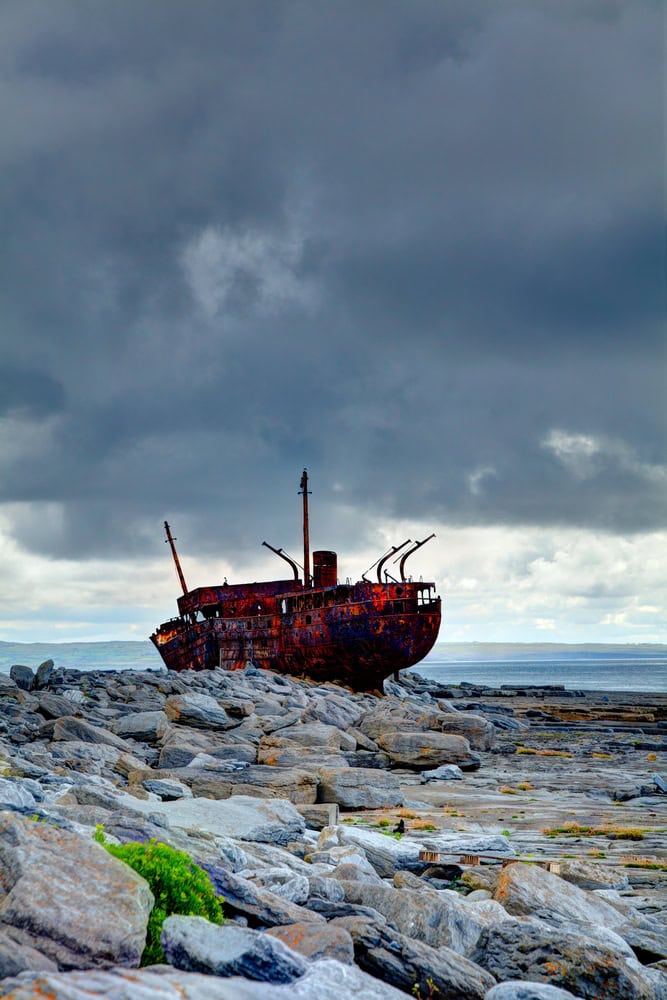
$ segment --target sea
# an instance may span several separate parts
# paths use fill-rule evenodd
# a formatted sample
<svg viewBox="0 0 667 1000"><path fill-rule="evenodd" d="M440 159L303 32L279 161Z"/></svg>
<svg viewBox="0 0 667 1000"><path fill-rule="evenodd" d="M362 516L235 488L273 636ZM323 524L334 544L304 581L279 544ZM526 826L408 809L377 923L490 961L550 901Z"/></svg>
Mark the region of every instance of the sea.
<svg viewBox="0 0 667 1000"><path fill-rule="evenodd" d="M411 670L426 678L453 685L461 681L492 686L504 684L560 684L569 689L614 691L667 692L667 645L646 644L628 645L587 645L499 643L437 643L429 655ZM8 673L13 664L23 664L35 669L45 660L52 659L57 666L82 670L162 670L162 662L155 648L147 641L75 642L63 643L13 643L0 641L0 672Z"/></svg>

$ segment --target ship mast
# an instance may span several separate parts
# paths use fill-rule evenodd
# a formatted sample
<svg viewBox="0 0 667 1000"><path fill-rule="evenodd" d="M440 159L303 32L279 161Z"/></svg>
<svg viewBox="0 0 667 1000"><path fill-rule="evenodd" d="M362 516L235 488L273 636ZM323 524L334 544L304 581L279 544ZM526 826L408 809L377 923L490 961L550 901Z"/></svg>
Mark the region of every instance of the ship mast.
<svg viewBox="0 0 667 1000"><path fill-rule="evenodd" d="M304 588L308 588L311 586L310 565L309 532L308 498L309 492L307 488L308 484L308 479L307 470L304 468L300 484L300 493L303 497L303 530L304 552Z"/></svg>
<svg viewBox="0 0 667 1000"><path fill-rule="evenodd" d="M182 589L184 595L187 595L188 590L182 570L177 552L174 544L175 540L172 536L168 522L165 520L164 525L167 537L166 541L170 546L176 569Z"/></svg>

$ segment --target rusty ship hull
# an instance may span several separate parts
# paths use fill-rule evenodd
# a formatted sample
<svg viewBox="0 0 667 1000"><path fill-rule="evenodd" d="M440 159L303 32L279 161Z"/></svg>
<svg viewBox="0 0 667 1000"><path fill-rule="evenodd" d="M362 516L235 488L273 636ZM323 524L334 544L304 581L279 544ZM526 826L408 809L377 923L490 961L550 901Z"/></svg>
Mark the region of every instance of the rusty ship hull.
<svg viewBox="0 0 667 1000"><path fill-rule="evenodd" d="M441 602L432 583L408 579L405 575L405 560L427 540L415 543L400 559L400 581L382 572L384 564L410 542L394 547L377 562L377 582L364 578L356 583L338 583L336 552L313 551L313 574L311 578L307 512L307 478L304 470L304 572L301 580L296 563L278 549L268 546L291 566L295 578L244 584L226 584L188 591L167 522L165 526L183 592L178 601L178 616L160 625L150 637L169 670L242 669L251 665L317 681L334 681L361 691L381 690L383 679L422 660L436 642L441 622Z"/></svg>

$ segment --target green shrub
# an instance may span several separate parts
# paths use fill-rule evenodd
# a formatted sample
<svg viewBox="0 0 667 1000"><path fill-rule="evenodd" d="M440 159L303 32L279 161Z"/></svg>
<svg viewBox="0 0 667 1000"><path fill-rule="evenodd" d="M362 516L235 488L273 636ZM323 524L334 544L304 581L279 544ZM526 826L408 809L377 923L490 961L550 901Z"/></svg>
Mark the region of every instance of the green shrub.
<svg viewBox="0 0 667 1000"><path fill-rule="evenodd" d="M146 944L141 961L142 966L166 962L160 941L162 925L167 916L174 914L203 916L215 924L223 924L222 899L216 896L210 879L206 872L192 861L188 854L170 847L153 839L144 844L133 842L122 845L115 845L107 841L102 828L98 826L94 838L112 855L125 863L145 879L153 894L155 901L149 917Z"/></svg>

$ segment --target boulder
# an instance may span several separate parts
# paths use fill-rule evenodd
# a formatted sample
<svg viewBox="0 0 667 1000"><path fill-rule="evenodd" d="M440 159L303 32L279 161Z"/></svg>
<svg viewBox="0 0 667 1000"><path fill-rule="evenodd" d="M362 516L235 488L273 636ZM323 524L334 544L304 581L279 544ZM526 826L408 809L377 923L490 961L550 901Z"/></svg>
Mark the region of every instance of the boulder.
<svg viewBox="0 0 667 1000"><path fill-rule="evenodd" d="M15 808L34 808L36 805L36 800L27 783L19 779L11 779L0 777L0 809Z"/></svg>
<svg viewBox="0 0 667 1000"><path fill-rule="evenodd" d="M46 719L56 719L66 716L71 716L73 709L73 703L69 698L47 691L43 691L39 696L36 710Z"/></svg>
<svg viewBox="0 0 667 1000"><path fill-rule="evenodd" d="M0 926L20 945L35 949L63 968L109 967L115 965L137 966L144 948L148 917L153 904L153 897L145 881L131 869L90 839L8 813L0 813L0 883L5 894L0 907Z"/></svg>
<svg viewBox="0 0 667 1000"><path fill-rule="evenodd" d="M330 958L346 964L352 964L354 960L354 948L351 936L344 927L310 922L302 922L269 928L265 933L277 938L294 951L311 960Z"/></svg>
<svg viewBox="0 0 667 1000"><path fill-rule="evenodd" d="M25 691L31 691L34 683L34 674L31 668L24 665L16 664L11 666L9 674L11 678L19 688Z"/></svg>
<svg viewBox="0 0 667 1000"><path fill-rule="evenodd" d="M134 712L114 720L111 725L112 731L123 739L132 739L151 744L157 744L167 732L168 722L166 712L161 711L154 711Z"/></svg>
<svg viewBox="0 0 667 1000"><path fill-rule="evenodd" d="M346 902L372 908L383 915L387 921L403 934L436 948L446 947L463 955L471 951L488 921L477 913L472 905L467 906L455 892L440 892L424 887L417 889L397 889L385 884L374 884L342 881Z"/></svg>
<svg viewBox="0 0 667 1000"><path fill-rule="evenodd" d="M317 775L306 770L293 768L277 768L266 765L251 765L246 768L231 773L217 774L211 771L203 774L198 774L193 780L191 785L194 796L215 799L224 799L234 796L249 796L268 799L286 799L294 803L312 804L316 801L318 780Z"/></svg>
<svg viewBox="0 0 667 1000"><path fill-rule="evenodd" d="M283 728L279 732L279 736L273 738L287 740L303 747L315 748L333 753L341 749L352 750L356 749L356 741L351 737L334 726L318 723L305 723L298 725L293 725Z"/></svg>
<svg viewBox="0 0 667 1000"><path fill-rule="evenodd" d="M64 716L55 721L52 738L54 742L69 741L108 745L131 753L135 749L123 739L115 735L108 730L92 724L83 719L72 716Z"/></svg>
<svg viewBox="0 0 667 1000"><path fill-rule="evenodd" d="M381 735L388 733L424 732L457 734L464 737L475 749L487 750L492 747L495 730L493 724L481 716L459 712L444 712L431 705L422 705L389 697L378 702L364 715L359 724L359 728L369 737L379 743ZM455 759L451 763L459 763Z"/></svg>
<svg viewBox="0 0 667 1000"><path fill-rule="evenodd" d="M569 990L578 998L585 1000L598 1000L602 997L622 997L626 1000L655 1000L652 975L635 960L613 946L603 944L579 930L556 928L539 920L515 920L497 923L484 929L469 957L494 975L498 980L525 979L543 982Z"/></svg>
<svg viewBox="0 0 667 1000"><path fill-rule="evenodd" d="M349 767L349 763L341 753L328 753L321 748L301 747L295 740L285 740L279 737L265 736L260 741L257 753L257 760L259 764L282 767L306 767L310 769L318 770L323 767L328 768Z"/></svg>
<svg viewBox="0 0 667 1000"><path fill-rule="evenodd" d="M348 997L357 997L361 1000L405 1000L405 993L375 979L353 965L347 965L332 959L322 959L311 964L303 976L291 983L275 984L246 980L236 976L224 978L163 968L132 970L116 969L112 971L95 970L67 973L43 973L28 981L11 979L0 984L0 994L15 1000L40 1000L46 996L51 1000L121 1000L225 1000L341 1000Z"/></svg>
<svg viewBox="0 0 667 1000"><path fill-rule="evenodd" d="M422 778L426 781L463 780L463 773L460 767L454 764L446 764L431 770L422 771Z"/></svg>
<svg viewBox="0 0 667 1000"><path fill-rule="evenodd" d="M307 966L305 959L276 938L252 929L228 924L217 926L201 917L172 915L164 921L161 938L161 943L169 964L178 969L190 972L200 972L215 976L242 976L248 979L272 983L289 983L303 975Z"/></svg>
<svg viewBox="0 0 667 1000"><path fill-rule="evenodd" d="M525 982L520 980L511 980L494 986L486 995L484 1000L578 1000L572 993L555 986L544 983Z"/></svg>
<svg viewBox="0 0 667 1000"><path fill-rule="evenodd" d="M436 732L409 731L393 730L376 736L377 745L388 754L394 766L420 770L431 770L443 764L455 764L465 770L474 770L480 767L480 756L472 751L466 738L458 735Z"/></svg>
<svg viewBox="0 0 667 1000"><path fill-rule="evenodd" d="M238 725L238 718L232 718L219 703L216 699L209 695L197 693L190 693L181 695L172 695L166 699L164 708L167 718L172 722L178 725L193 726L197 728L215 731L224 731Z"/></svg>
<svg viewBox="0 0 667 1000"><path fill-rule="evenodd" d="M331 926L347 930L353 939L355 960L361 968L385 982L402 989L407 993L425 997L430 995L445 1000L460 1000L463 996L469 1000L482 1000L495 981L489 973L449 948L442 946L435 948L395 930L377 921L362 917L344 917L333 920Z"/></svg>
<svg viewBox="0 0 667 1000"><path fill-rule="evenodd" d="M395 807L403 804L404 798L399 781L394 775L373 769L344 767L346 768L322 768L319 773L320 783L317 792L317 801L323 803L334 802L344 809L351 810Z"/></svg>
<svg viewBox="0 0 667 1000"><path fill-rule="evenodd" d="M224 896L226 913L232 910L266 927L303 922L322 922L324 918L319 914L281 897L244 877L218 865L205 862L201 862L202 867L207 871L218 895Z"/></svg>
<svg viewBox="0 0 667 1000"><path fill-rule="evenodd" d="M211 800L204 798L196 798L157 802L137 800L126 794L122 800L128 808L142 813L162 815L167 819L170 827L187 830L191 828L205 830L220 837L231 837L237 840L266 842L272 844L287 844L305 831L305 822L291 803L277 798L263 799L240 795L224 800Z"/></svg>
<svg viewBox="0 0 667 1000"><path fill-rule="evenodd" d="M142 785L147 791L156 795L163 801L172 801L187 798L192 798L192 790L184 783L174 779L163 778L149 779L142 780Z"/></svg>
<svg viewBox="0 0 667 1000"><path fill-rule="evenodd" d="M39 971L44 970L57 971L58 966L41 952L28 945L19 945L12 936L12 927L0 929L0 980L10 976L15 976L25 971Z"/></svg>
<svg viewBox="0 0 667 1000"><path fill-rule="evenodd" d="M55 671L54 662L52 659L48 659L41 663L37 669L34 681L34 687L37 689L43 689L48 685Z"/></svg>
<svg viewBox="0 0 667 1000"><path fill-rule="evenodd" d="M565 927L569 931L574 931L573 925L588 928L592 925L598 925L618 934L642 955L655 959L667 958L667 929L664 924L641 915L633 907L615 905L593 892L580 888L537 866L514 864L505 868L500 875L495 897L510 914L537 917L555 926Z"/></svg>
<svg viewBox="0 0 667 1000"><path fill-rule="evenodd" d="M573 859L563 859L559 864L559 875L561 879L588 890L603 889L625 889L629 887L630 883L626 872L622 870Z"/></svg>

